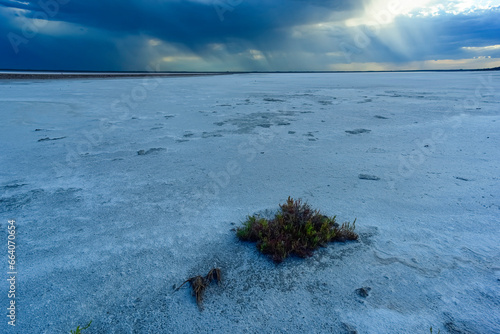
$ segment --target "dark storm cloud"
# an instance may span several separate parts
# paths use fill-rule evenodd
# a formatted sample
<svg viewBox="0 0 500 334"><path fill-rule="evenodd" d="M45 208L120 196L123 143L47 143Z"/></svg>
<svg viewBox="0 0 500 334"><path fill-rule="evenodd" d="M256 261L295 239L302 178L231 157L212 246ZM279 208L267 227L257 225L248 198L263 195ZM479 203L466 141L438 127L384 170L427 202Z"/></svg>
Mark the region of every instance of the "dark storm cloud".
<svg viewBox="0 0 500 334"><path fill-rule="evenodd" d="M302 1L294 0L258 1L216 0L208 2L184 1L133 1L119 2L108 0L90 0L86 1L72 0L64 5L60 5L55 19L79 24L109 31L118 31L122 33L130 33L145 32L165 39L172 42L177 42L189 45L194 45L228 37L236 37L246 39L251 39L276 29L285 29L291 26L313 22L327 18L333 11L348 10L353 9L358 1ZM30 3L26 6L19 4L20 8L43 11L43 7Z"/></svg>
<svg viewBox="0 0 500 334"><path fill-rule="evenodd" d="M54 48L49 58L54 59L60 53L69 54L76 50L94 49L94 54L101 54L105 62L116 41L129 36L145 35L159 39L202 54L209 43L225 43L229 40L238 40L247 43L256 43L262 46L273 46L287 35L289 27L328 19L334 12L350 11L360 6L360 2L343 0L331 1L313 1L285 0L269 1L255 0L251 1L225 0L203 1L129 1L119 2L108 0L69 0L41 1L0 1L5 16L6 8L23 10L15 14L11 10L9 15L17 15L18 20L5 20L0 27L4 38L10 32L23 37L23 29L28 23L27 19L19 27L20 18L30 18L48 15L50 20L66 22L91 29L85 34L58 36L45 35L41 32L27 43L19 44L19 49L37 59L36 67L52 64L39 56L47 47ZM16 63L24 64L27 59L7 46L12 43L12 37L10 41L3 40L1 46L10 52L4 53L2 62L8 67ZM94 66L94 59L82 59L88 68ZM66 58L61 64L71 64ZM114 59L119 63L120 59Z"/></svg>

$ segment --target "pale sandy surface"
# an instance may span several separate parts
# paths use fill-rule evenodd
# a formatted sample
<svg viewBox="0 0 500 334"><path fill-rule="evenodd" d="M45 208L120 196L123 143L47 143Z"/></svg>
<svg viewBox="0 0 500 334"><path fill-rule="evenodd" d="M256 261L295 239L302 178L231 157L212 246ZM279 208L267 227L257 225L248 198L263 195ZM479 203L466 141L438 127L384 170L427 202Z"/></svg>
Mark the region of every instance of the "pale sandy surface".
<svg viewBox="0 0 500 334"><path fill-rule="evenodd" d="M18 226L18 308L16 328L8 327L5 315L0 322L0 333L65 333L93 319L90 333L373 333L429 333L429 326L444 333L492 333L500 331L500 181L500 73L467 73L261 74L181 78L91 79L46 81L6 80L0 81L0 240L7 244L7 220L15 218ZM278 266L257 253L253 244L240 244L231 230L249 214L276 207L289 196L299 197L341 220L357 219L360 242L329 245L307 260L291 259ZM172 290L190 276L206 273L214 264L222 268L224 279L221 287L212 286L205 295L204 311L200 313L188 289ZM7 307L7 280L1 279L0 307ZM365 298L355 292L362 287L370 288ZM6 278L7 265L5 245L2 268Z"/></svg>

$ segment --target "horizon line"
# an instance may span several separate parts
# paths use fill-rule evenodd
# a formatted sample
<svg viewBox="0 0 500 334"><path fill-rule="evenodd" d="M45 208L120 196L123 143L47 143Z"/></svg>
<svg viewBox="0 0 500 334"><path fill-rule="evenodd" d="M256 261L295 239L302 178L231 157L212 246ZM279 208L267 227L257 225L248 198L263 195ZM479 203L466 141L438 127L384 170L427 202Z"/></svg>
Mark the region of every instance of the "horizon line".
<svg viewBox="0 0 500 334"><path fill-rule="evenodd" d="M143 71L82 71L70 70L66 71L48 70L12 70L0 69L0 79L27 79L66 78L104 77L149 76L192 76L215 75L246 74L304 74L353 73L397 73L420 72L466 72L489 71L499 71L500 67L493 68L471 69L438 69L416 70L383 70L361 71L167 71L157 71L153 72Z"/></svg>

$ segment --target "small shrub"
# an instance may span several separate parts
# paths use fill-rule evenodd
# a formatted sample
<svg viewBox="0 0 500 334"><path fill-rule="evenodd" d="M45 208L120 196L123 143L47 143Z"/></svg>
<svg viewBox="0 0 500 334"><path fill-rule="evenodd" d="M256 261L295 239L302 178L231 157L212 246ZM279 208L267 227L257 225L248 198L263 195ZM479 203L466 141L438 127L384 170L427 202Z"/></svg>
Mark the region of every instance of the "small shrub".
<svg viewBox="0 0 500 334"><path fill-rule="evenodd" d="M83 333L80 331L88 329L90 326L92 322L92 320L84 327L80 328L80 326L77 326L76 330L75 331L71 330L70 331L71 334L79 334Z"/></svg>
<svg viewBox="0 0 500 334"><path fill-rule="evenodd" d="M433 329L434 328L430 327L430 333L433 334ZM437 334L440 334L440 330L439 329Z"/></svg>
<svg viewBox="0 0 500 334"><path fill-rule="evenodd" d="M290 255L294 255L305 258L312 255L313 251L321 246L324 247L329 242L337 241L358 240L358 235L354 232L356 219L352 224L348 222L339 225L336 221L336 217L329 217L321 214L319 210L314 210L306 203L288 197L286 203L279 205L280 209L276 214L274 218L270 220L257 216L251 216L244 222L242 227L237 228L236 233L238 238L243 241L256 242L257 249L264 254L269 255L275 262L280 263Z"/></svg>

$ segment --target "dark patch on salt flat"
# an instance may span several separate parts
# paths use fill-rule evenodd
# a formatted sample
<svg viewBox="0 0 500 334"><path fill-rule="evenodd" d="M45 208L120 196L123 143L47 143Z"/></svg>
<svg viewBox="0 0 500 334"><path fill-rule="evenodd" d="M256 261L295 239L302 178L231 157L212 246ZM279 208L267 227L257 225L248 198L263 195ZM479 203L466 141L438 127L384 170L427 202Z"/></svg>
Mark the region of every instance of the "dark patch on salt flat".
<svg viewBox="0 0 500 334"><path fill-rule="evenodd" d="M472 328L472 324L460 319L455 319L450 313L446 312L445 311L444 316L448 319L444 325L448 333L455 334L464 334L477 333L481 332L476 329Z"/></svg>
<svg viewBox="0 0 500 334"><path fill-rule="evenodd" d="M358 334L358 332L355 327L355 326L352 325L347 323L342 323L342 326L346 334Z"/></svg>
<svg viewBox="0 0 500 334"><path fill-rule="evenodd" d="M355 134L353 135L358 134L367 133L371 132L371 130L365 129L355 129L353 130L346 130L345 132L349 134Z"/></svg>
<svg viewBox="0 0 500 334"><path fill-rule="evenodd" d="M51 138L48 137L39 139L38 142L49 141L60 140L66 138L66 136L63 137Z"/></svg>
<svg viewBox="0 0 500 334"><path fill-rule="evenodd" d="M220 137L224 137L223 136L221 133L217 132L203 132L202 134L202 138Z"/></svg>
<svg viewBox="0 0 500 334"><path fill-rule="evenodd" d="M308 133L303 135L306 137L308 137L308 140L311 141L316 141L318 140L315 136L313 132L308 132ZM314 131L317 132L319 131Z"/></svg>
<svg viewBox="0 0 500 334"><path fill-rule="evenodd" d="M26 193L18 194L13 196L0 198L0 212L7 212L22 209L25 205L29 204L32 200L37 198L45 191L41 189L36 189Z"/></svg>
<svg viewBox="0 0 500 334"><path fill-rule="evenodd" d="M226 124L230 124L237 127L237 130L229 130L223 132L230 133L235 133L242 134L251 133L257 128L269 128L272 126L280 125L281 126L290 125L292 119L291 119L286 116L293 116L295 113L291 111L280 111L278 112L263 112L253 113L241 116L237 118L228 119L222 122Z"/></svg>
<svg viewBox="0 0 500 334"><path fill-rule="evenodd" d="M369 296L369 291L370 293L371 289L370 287L361 287L363 288L356 289L355 292L361 297L365 298Z"/></svg>
<svg viewBox="0 0 500 334"><path fill-rule="evenodd" d="M358 177L359 179L364 180L369 180L376 181L380 180L380 178L374 175L364 174L359 174Z"/></svg>
<svg viewBox="0 0 500 334"><path fill-rule="evenodd" d="M152 148L148 150L140 150L136 153L139 155L146 155L159 152L165 150L165 148Z"/></svg>
<svg viewBox="0 0 500 334"><path fill-rule="evenodd" d="M6 190L9 189L13 189L21 187L26 185L28 184L22 184L14 183L16 184L11 184L3 186L2 188Z"/></svg>
<svg viewBox="0 0 500 334"><path fill-rule="evenodd" d="M27 205L31 205L36 202L38 206L49 206L51 207L55 204L64 206L68 205L68 207L83 201L82 197L78 195L82 188L59 188L53 192L49 192L43 189L36 189L8 197L4 197L0 198L0 213L20 210L24 210Z"/></svg>
<svg viewBox="0 0 500 334"><path fill-rule="evenodd" d="M379 148L371 148L366 151L368 153L385 153L386 151L386 150Z"/></svg>

